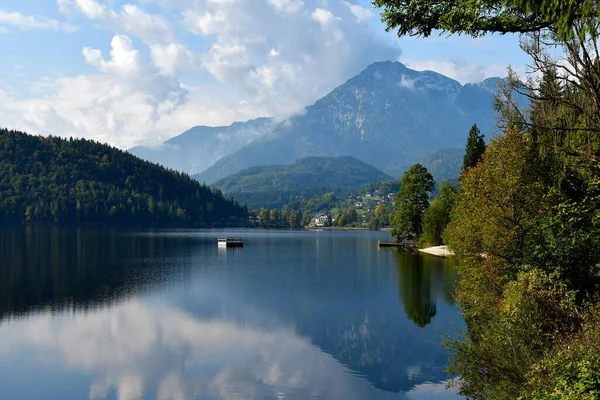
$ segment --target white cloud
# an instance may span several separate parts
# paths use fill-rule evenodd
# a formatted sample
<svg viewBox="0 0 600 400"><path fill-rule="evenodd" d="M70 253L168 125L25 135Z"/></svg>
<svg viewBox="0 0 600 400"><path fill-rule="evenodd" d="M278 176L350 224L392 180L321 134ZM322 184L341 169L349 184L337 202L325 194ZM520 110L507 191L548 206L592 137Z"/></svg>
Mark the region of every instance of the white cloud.
<svg viewBox="0 0 600 400"><path fill-rule="evenodd" d="M399 83L399 86L405 88L410 89L414 89L414 87L415 81L408 78L404 75L402 75L401 80Z"/></svg>
<svg viewBox="0 0 600 400"><path fill-rule="evenodd" d="M99 50L93 49L87 47L83 49L83 54L87 62L102 72L113 73L120 76L135 76L142 72L141 69L143 67L140 53L134 46L132 40L126 36L119 35L114 37L111 43L111 59L107 61L104 60L102 54Z"/></svg>
<svg viewBox="0 0 600 400"><path fill-rule="evenodd" d="M52 19L39 16L27 16L17 12L8 12L1 9L0 10L0 33L6 33L7 29L1 25L9 25L14 26L22 30L47 30L62 31L71 33L77 30L75 26Z"/></svg>
<svg viewBox="0 0 600 400"><path fill-rule="evenodd" d="M111 43L110 59L105 59L101 51L86 47L83 52L86 61L98 71L95 75L57 78L49 89L49 93L37 98L24 100L12 99L7 103L5 112L11 125L36 133L51 133L63 136L75 136L93 139L122 147L129 147L149 137L157 137L161 132L158 127L162 119L179 110L186 99L187 92L176 79L160 73L153 63L143 57L133 44L130 38L123 36L115 36Z"/></svg>
<svg viewBox="0 0 600 400"><path fill-rule="evenodd" d="M344 2L349 8L352 13L356 18L359 22L367 21L368 20L374 17L374 16L373 12L369 9L359 6L361 5L352 4L348 2L344 1Z"/></svg>
<svg viewBox="0 0 600 400"><path fill-rule="evenodd" d="M89 18L94 19L99 19L104 17L107 13L107 7L106 7L95 0L56 0L60 11L66 14L70 14L76 10L78 10L84 14Z"/></svg>
<svg viewBox="0 0 600 400"><path fill-rule="evenodd" d="M169 42L173 40L170 24L164 17L147 13L138 7L133 5L127 4L123 6L120 14L113 12L111 14L111 19L113 24L118 24L127 33L133 34L139 37L143 40L151 43L160 42Z"/></svg>
<svg viewBox="0 0 600 400"><path fill-rule="evenodd" d="M179 70L191 70L197 72L202 71L201 62L199 55L191 51L185 46L179 43L170 43L165 45L161 44L155 44L150 47L152 59L154 63L160 70L169 75L176 75Z"/></svg>
<svg viewBox="0 0 600 400"><path fill-rule="evenodd" d="M86 18L111 31L113 37L109 54L103 54L98 45L83 47L81 59L96 70L91 73L68 76L49 73L47 78L30 81L29 98L20 94L12 95L0 111L0 115L9 126L37 133L91 138L122 147L165 140L196 125L227 125L235 121L265 116L281 119L297 113L375 61L398 58L399 48L382 40L364 20L365 13L341 0L264 0L251 2L235 0L150 0L122 3L109 0L56 0L60 11L74 19Z"/></svg>
<svg viewBox="0 0 600 400"><path fill-rule="evenodd" d="M64 13L71 14L78 12L93 20L101 20L107 23L115 32L133 35L148 43L164 43L174 40L170 24L165 17L148 13L136 5L128 4L123 5L119 11L114 10L105 4L95 0L58 0L59 9Z"/></svg>
<svg viewBox="0 0 600 400"><path fill-rule="evenodd" d="M304 2L300 0L268 0L269 3L278 11L285 14L292 14L297 12L304 6Z"/></svg>
<svg viewBox="0 0 600 400"><path fill-rule="evenodd" d="M192 32L203 35L209 35L218 31L219 26L225 23L225 15L223 12L217 11L213 13L207 11L201 14L194 12L186 12L184 14L184 20Z"/></svg>
<svg viewBox="0 0 600 400"><path fill-rule="evenodd" d="M334 18L334 16L330 11L320 8L316 8L311 15L312 18L316 21L323 27L327 26Z"/></svg>
<svg viewBox="0 0 600 400"><path fill-rule="evenodd" d="M214 42L209 50L202 55L203 65L217 80L230 89L235 89L244 93L243 99L256 108L269 110L268 115L282 118L299 111L359 72L371 62L397 58L399 49L382 40L369 25L359 21L352 8L340 0L332 0L324 4L321 0L292 1L288 0L268 0L264 2L237 2L233 4L198 3L191 1L179 0L184 6L183 20L188 30Z"/></svg>

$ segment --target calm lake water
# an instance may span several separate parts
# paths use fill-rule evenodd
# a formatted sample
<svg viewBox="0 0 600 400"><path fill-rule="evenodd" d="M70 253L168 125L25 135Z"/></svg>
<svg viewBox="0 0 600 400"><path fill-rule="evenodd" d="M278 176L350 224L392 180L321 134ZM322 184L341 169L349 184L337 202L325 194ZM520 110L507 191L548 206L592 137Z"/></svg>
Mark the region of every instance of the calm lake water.
<svg viewBox="0 0 600 400"><path fill-rule="evenodd" d="M79 399L250 399L261 398L294 399L453 399L459 397L445 390L447 355L439 343L441 332L451 333L465 326L451 295L456 279L453 260L378 249L376 241L389 239L388 232L330 232L239 230L231 231L163 231L141 232L87 229L24 228L0 230L0 399ZM217 248L217 235L244 236L245 248Z"/></svg>

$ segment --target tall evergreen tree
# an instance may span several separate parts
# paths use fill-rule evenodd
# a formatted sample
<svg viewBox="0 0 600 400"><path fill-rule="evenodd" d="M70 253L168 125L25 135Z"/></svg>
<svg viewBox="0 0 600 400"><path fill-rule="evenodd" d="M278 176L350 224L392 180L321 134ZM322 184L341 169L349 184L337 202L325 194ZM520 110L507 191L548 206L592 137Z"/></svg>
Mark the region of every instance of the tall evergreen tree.
<svg viewBox="0 0 600 400"><path fill-rule="evenodd" d="M481 134L475 123L470 129L467 141L465 155L463 161L463 165L462 169L463 173L467 171L471 168L475 166L481 160L486 148L486 146L483 133Z"/></svg>

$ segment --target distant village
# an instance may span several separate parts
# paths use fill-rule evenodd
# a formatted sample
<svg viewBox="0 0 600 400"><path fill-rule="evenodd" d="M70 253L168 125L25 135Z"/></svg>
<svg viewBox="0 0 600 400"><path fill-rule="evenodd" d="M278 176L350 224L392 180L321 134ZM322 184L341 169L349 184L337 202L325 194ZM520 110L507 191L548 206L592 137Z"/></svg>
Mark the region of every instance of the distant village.
<svg viewBox="0 0 600 400"><path fill-rule="evenodd" d="M396 193L383 193L377 189L374 192L368 192L360 195L352 196L348 196L346 202L338 206L339 209L343 209L354 208L357 212L359 220L363 226L367 225L369 213L374 212L377 206L393 206L395 201ZM324 212L310 219L309 227L323 227L337 225L337 220L340 216L342 212Z"/></svg>

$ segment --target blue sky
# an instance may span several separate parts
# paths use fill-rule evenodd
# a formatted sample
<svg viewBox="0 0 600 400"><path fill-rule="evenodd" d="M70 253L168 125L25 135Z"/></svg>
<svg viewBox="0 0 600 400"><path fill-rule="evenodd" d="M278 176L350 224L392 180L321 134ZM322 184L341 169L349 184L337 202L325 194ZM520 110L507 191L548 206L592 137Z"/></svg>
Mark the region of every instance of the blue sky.
<svg viewBox="0 0 600 400"><path fill-rule="evenodd" d="M5 57L0 66L0 124L32 133L91 138L125 148L138 144L156 144L196 125L220 125L262 116L283 118L299 111L358 73L372 62L386 60L400 61L417 70L434 70L465 83L478 81L491 76L505 76L508 64L524 73L527 58L518 47L518 36L492 36L476 39L466 37L398 38L381 24L377 10L372 10L369 1L317 0L30 0L24 1L0 0L0 53Z"/></svg>

